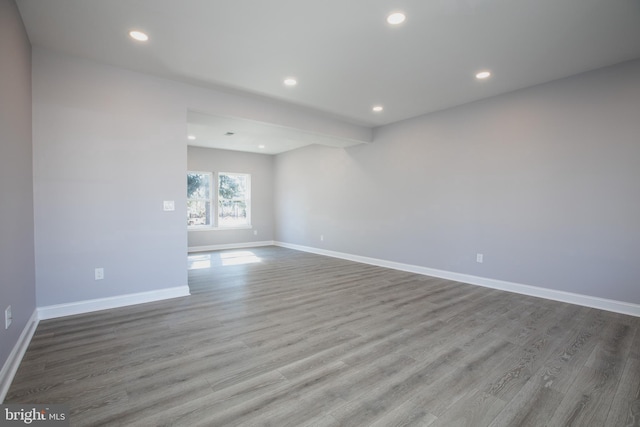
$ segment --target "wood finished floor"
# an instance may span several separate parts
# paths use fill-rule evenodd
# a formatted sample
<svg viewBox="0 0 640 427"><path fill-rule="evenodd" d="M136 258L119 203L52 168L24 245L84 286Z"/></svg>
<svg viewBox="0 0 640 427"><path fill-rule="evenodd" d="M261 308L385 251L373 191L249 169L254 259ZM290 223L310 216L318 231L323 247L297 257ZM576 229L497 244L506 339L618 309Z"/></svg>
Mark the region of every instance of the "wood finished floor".
<svg viewBox="0 0 640 427"><path fill-rule="evenodd" d="M193 254L190 258L190 297L40 322L4 403L69 403L72 425L177 426L566 426L640 426L640 319L599 310L550 301L274 247Z"/></svg>

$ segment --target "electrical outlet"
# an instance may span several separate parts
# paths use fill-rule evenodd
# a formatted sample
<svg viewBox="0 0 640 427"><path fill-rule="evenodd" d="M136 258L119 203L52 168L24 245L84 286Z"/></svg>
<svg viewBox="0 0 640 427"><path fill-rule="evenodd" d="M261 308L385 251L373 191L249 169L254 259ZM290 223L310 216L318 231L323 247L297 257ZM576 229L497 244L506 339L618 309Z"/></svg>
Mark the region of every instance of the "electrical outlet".
<svg viewBox="0 0 640 427"><path fill-rule="evenodd" d="M104 268L95 268L95 280L103 280L104 278Z"/></svg>
<svg viewBox="0 0 640 427"><path fill-rule="evenodd" d="M175 209L175 201L171 200L169 201L163 201L163 210L166 211L174 211Z"/></svg>
<svg viewBox="0 0 640 427"><path fill-rule="evenodd" d="M483 263L483 254L479 253L476 255L476 259L477 263Z"/></svg>
<svg viewBox="0 0 640 427"><path fill-rule="evenodd" d="M12 317L12 313L11 306L8 306L5 310L5 329L8 329L11 324L13 319Z"/></svg>
<svg viewBox="0 0 640 427"><path fill-rule="evenodd" d="M320 241L324 241L324 235L320 235Z"/></svg>
<svg viewBox="0 0 640 427"><path fill-rule="evenodd" d="M256 236L258 235L258 230L254 230L253 234Z"/></svg>

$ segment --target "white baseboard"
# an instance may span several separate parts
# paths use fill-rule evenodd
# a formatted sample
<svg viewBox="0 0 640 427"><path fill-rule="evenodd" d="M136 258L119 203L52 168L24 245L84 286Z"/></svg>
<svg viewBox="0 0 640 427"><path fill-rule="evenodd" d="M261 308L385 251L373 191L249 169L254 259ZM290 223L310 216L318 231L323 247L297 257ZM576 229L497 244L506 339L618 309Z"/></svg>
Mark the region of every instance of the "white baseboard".
<svg viewBox="0 0 640 427"><path fill-rule="evenodd" d="M256 247L268 246L272 246L275 244L274 241L261 241L259 242L253 242L239 243L225 244L215 245L201 246L189 247L188 250L189 253L201 252L221 250L238 249Z"/></svg>
<svg viewBox="0 0 640 427"><path fill-rule="evenodd" d="M4 399L9 390L11 384L31 340L39 322L37 309L36 309L25 326L17 342L10 353L8 358L0 371L0 403L4 402Z"/></svg>
<svg viewBox="0 0 640 427"><path fill-rule="evenodd" d="M573 304L640 317L640 305L636 304L562 291L493 279L435 269L425 267L344 253L276 241L274 245L316 254L378 266L466 283L525 295L538 297Z"/></svg>
<svg viewBox="0 0 640 427"><path fill-rule="evenodd" d="M121 295L110 297L40 307L37 308L38 318L42 320L86 313L96 311L121 307L187 296L191 294L187 285L178 287L157 290L138 293Z"/></svg>

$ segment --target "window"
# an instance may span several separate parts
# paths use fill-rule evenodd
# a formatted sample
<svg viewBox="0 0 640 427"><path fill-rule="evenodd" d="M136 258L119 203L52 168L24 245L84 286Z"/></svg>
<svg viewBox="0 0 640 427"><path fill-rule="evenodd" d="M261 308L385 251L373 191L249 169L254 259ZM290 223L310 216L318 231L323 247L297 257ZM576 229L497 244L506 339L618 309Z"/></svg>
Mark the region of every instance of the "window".
<svg viewBox="0 0 640 427"><path fill-rule="evenodd" d="M187 224L189 228L235 228L250 227L250 174L226 173L220 172L216 174L208 172L191 172L187 173L187 197L188 201L187 218Z"/></svg>
<svg viewBox="0 0 640 427"><path fill-rule="evenodd" d="M246 174L224 173L218 173L218 227L237 227L250 225L250 175Z"/></svg>
<svg viewBox="0 0 640 427"><path fill-rule="evenodd" d="M187 226L212 226L212 210L213 202L212 198L213 194L211 186L213 181L212 177L212 173L202 172L189 172L187 176Z"/></svg>

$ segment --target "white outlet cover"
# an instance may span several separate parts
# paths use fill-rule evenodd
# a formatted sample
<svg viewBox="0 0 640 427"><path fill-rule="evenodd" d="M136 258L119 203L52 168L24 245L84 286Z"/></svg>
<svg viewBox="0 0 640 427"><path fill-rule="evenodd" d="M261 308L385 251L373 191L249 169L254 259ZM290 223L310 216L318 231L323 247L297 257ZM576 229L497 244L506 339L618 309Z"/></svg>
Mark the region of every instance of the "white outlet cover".
<svg viewBox="0 0 640 427"><path fill-rule="evenodd" d="M96 268L95 271L95 280L103 280L104 278L104 269L102 268Z"/></svg>
<svg viewBox="0 0 640 427"><path fill-rule="evenodd" d="M169 201L164 201L163 203L163 207L164 211L175 211L175 201L171 200Z"/></svg>
<svg viewBox="0 0 640 427"><path fill-rule="evenodd" d="M483 263L483 254L477 254L476 259L477 262L479 263Z"/></svg>

